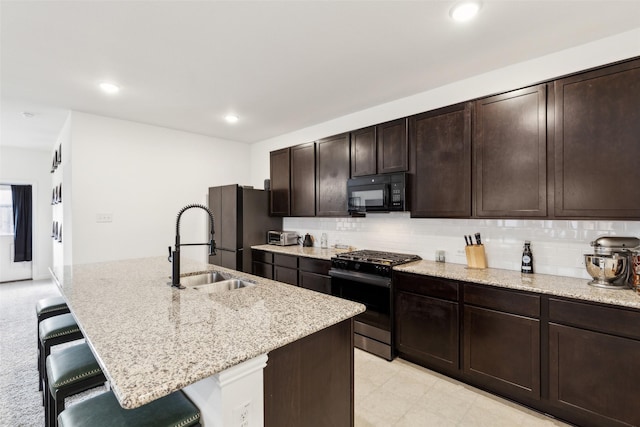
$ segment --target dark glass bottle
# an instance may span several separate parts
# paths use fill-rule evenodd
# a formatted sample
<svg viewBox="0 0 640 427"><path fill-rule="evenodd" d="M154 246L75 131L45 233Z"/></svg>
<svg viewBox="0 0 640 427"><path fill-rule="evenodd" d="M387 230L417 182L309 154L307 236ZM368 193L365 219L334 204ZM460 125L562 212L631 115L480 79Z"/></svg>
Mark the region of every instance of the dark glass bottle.
<svg viewBox="0 0 640 427"><path fill-rule="evenodd" d="M521 272L526 274L530 274L534 273L533 268L533 255L530 246L530 241L525 241L524 246L522 257Z"/></svg>

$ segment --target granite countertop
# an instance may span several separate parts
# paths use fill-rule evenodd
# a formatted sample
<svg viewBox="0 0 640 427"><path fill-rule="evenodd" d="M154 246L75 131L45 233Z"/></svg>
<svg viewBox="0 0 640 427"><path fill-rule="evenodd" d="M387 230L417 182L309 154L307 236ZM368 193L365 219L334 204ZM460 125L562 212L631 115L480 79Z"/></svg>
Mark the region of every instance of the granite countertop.
<svg viewBox="0 0 640 427"><path fill-rule="evenodd" d="M484 269L471 269L462 264L445 263L423 260L394 267L394 270L495 286L540 293L583 300L621 306L640 309L640 295L629 289L609 289L594 287L587 284L587 279L538 274L524 275L517 271L490 268ZM271 252L329 260L338 253L354 250L354 248L337 250L333 249L322 249L315 247L303 247L298 245L288 246L265 245L252 246L252 248Z"/></svg>
<svg viewBox="0 0 640 427"><path fill-rule="evenodd" d="M356 249L351 247L343 249L328 248L324 249L317 247L305 247L298 245L283 246L264 244L250 247L253 249L282 254L327 260L339 253L348 252Z"/></svg>
<svg viewBox="0 0 640 427"><path fill-rule="evenodd" d="M399 271L489 285L583 300L620 306L640 309L640 295L630 289L607 289L590 286L585 279L540 274L524 275L517 271L490 268L484 269L469 269L465 265L422 260L394 267L395 270Z"/></svg>
<svg viewBox="0 0 640 427"><path fill-rule="evenodd" d="M214 293L189 288L181 290L169 286L171 265L165 257L156 257L53 268L53 275L87 340L105 373L118 400L124 408L135 408L245 361L266 353L363 312L365 307L360 304L274 281L208 264L198 264L185 259L181 260L181 273L217 271L226 276L255 282L256 286Z"/></svg>

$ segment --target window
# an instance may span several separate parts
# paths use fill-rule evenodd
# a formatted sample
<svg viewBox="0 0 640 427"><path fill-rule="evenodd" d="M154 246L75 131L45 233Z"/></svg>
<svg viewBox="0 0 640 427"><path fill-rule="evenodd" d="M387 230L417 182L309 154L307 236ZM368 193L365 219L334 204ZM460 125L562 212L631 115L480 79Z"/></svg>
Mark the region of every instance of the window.
<svg viewBox="0 0 640 427"><path fill-rule="evenodd" d="M12 193L10 185L0 185L0 235L13 235L14 233L13 215L12 202Z"/></svg>

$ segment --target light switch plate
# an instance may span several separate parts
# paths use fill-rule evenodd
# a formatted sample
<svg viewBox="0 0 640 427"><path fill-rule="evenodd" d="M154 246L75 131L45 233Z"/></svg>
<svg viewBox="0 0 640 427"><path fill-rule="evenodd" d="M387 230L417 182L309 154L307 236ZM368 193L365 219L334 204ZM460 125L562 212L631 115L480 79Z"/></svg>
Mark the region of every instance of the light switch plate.
<svg viewBox="0 0 640 427"><path fill-rule="evenodd" d="M96 214L96 222L99 223L111 223L113 220L113 214L111 213L100 213Z"/></svg>

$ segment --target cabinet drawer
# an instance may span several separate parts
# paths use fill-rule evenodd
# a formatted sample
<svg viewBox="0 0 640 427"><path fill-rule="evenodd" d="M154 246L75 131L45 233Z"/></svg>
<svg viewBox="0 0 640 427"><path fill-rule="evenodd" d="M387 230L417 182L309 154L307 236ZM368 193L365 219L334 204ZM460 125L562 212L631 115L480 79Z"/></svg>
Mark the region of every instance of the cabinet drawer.
<svg viewBox="0 0 640 427"><path fill-rule="evenodd" d="M331 294L331 277L329 276L306 272L301 270L299 273L299 286L303 288L308 289L327 294Z"/></svg>
<svg viewBox="0 0 640 427"><path fill-rule="evenodd" d="M274 268L274 280L298 286L298 273L297 269L294 269L275 265Z"/></svg>
<svg viewBox="0 0 640 427"><path fill-rule="evenodd" d="M540 296L521 293L517 291L497 289L492 287L480 286L465 284L464 293L464 303L478 306L530 317L540 318Z"/></svg>
<svg viewBox="0 0 640 427"><path fill-rule="evenodd" d="M300 257L299 260L299 269L303 271L325 275L327 275L331 267L331 262L326 260L316 259L312 258Z"/></svg>
<svg viewBox="0 0 640 427"><path fill-rule="evenodd" d="M625 337L636 339L640 339L640 311L631 310L620 308L600 306L593 304L555 299L556 298L549 298L549 315L550 321Z"/></svg>
<svg viewBox="0 0 640 427"><path fill-rule="evenodd" d="M252 261L254 261L266 263L270 264L273 263L273 253L265 251L257 250L252 250Z"/></svg>
<svg viewBox="0 0 640 427"><path fill-rule="evenodd" d="M298 267L298 256L285 255L275 253L277 254L273 254L273 261L275 265L292 268L297 269Z"/></svg>
<svg viewBox="0 0 640 427"><path fill-rule="evenodd" d="M421 295L455 301L458 301L459 284L455 281L414 274L398 272L393 272L393 280L394 288L399 291L403 291L415 293Z"/></svg>

